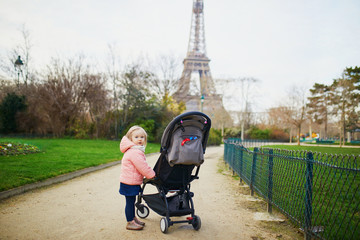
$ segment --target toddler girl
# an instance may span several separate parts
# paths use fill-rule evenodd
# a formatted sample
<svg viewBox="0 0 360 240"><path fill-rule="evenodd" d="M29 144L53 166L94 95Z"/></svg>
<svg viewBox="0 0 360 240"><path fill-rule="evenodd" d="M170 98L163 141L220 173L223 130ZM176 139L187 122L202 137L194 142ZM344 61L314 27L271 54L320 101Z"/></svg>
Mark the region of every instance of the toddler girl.
<svg viewBox="0 0 360 240"><path fill-rule="evenodd" d="M122 139L120 143L120 151L125 154L122 159L121 167L120 184L120 194L125 196L126 200L125 213L127 221L126 229L131 230L142 230L145 224L135 217L135 203L136 197L139 193L141 189L140 185L143 183L144 176L149 179L153 178L155 177L155 173L151 167L147 164L145 156L145 149L147 142L147 136L146 131L142 128L138 126L133 126Z"/></svg>

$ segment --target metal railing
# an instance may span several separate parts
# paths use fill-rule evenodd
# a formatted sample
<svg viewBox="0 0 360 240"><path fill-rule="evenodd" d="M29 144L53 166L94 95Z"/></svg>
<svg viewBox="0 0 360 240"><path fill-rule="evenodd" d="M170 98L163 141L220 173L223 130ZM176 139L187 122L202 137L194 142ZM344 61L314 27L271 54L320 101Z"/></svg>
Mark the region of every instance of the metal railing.
<svg viewBox="0 0 360 240"><path fill-rule="evenodd" d="M262 140L256 139L246 139L242 140L239 138L229 138L225 139L229 142L229 141L233 143L240 144L245 147L248 148L258 147L268 145L273 145L286 144L290 143L288 141L286 142L282 140L268 140L260 139Z"/></svg>
<svg viewBox="0 0 360 240"><path fill-rule="evenodd" d="M352 155L331 155L301 151L294 151L255 147L253 152L246 148L237 141L231 139L225 141L224 160L240 177L244 181L250 186L251 194L255 192L266 200L268 204L268 211L271 212L274 205L304 231L305 239L317 238L322 239L360 239L360 233L360 157Z"/></svg>

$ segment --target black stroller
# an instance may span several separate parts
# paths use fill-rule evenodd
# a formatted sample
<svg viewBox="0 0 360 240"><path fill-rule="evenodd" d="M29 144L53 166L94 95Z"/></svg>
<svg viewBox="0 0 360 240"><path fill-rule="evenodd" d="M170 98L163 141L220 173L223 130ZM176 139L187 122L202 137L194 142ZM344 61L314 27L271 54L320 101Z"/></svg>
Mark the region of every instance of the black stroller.
<svg viewBox="0 0 360 240"><path fill-rule="evenodd" d="M198 175L200 167L204 160L204 155L211 125L211 119L206 115L200 112L188 112L178 116L172 120L166 128L162 136L161 145L160 156L154 168L157 177L153 180L145 180L140 194L136 203L136 213L141 218L146 218L149 214L149 208L142 203L143 198L147 205L158 214L163 216L160 221L160 228L163 233L167 232L169 227L176 223L186 223L191 224L195 230L201 229L201 221L199 216L195 215L194 205L192 199L194 195L190 190L190 184L194 179L198 179ZM144 190L147 183L156 187L158 192L154 194L144 194ZM173 221L169 217L178 216L184 216L191 215L185 219L187 220ZM193 173L196 165L196 170L194 176Z"/></svg>

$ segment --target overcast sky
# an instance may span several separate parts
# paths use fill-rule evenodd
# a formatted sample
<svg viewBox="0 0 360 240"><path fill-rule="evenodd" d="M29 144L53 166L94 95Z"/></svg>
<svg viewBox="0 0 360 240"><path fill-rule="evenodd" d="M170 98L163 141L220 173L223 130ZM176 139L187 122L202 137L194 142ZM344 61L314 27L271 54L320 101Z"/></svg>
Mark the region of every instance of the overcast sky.
<svg viewBox="0 0 360 240"><path fill-rule="evenodd" d="M338 78L346 67L360 66L360 0L353 0L204 0L205 31L207 54L211 60L210 65L213 78L234 78L251 77L259 79L255 109L261 111L268 107L276 106L290 88L296 86L311 88L315 82L319 83L330 84L334 78ZM189 38L192 4L192 0L0 0L0 57L5 58L10 50L22 41L20 30L23 23L30 32L33 45L32 54L35 63L43 67L52 56L70 56L80 53L97 60L104 59L108 51L108 44L116 44L123 62L127 63L141 54L152 56L163 54L172 54L185 58ZM236 105L228 107L236 109Z"/></svg>

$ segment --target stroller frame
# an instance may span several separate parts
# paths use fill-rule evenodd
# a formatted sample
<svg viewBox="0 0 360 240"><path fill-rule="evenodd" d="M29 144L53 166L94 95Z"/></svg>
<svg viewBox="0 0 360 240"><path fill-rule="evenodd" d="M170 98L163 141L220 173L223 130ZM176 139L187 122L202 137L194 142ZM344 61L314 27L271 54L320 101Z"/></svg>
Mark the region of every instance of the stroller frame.
<svg viewBox="0 0 360 240"><path fill-rule="evenodd" d="M194 203L191 197L194 197L194 193L190 191L190 183L194 180L199 178L198 176L200 165L189 164L191 165L177 164L171 167L167 160L167 152L171 142L172 133L178 128L183 119L190 116L197 115L205 119L204 134L202 141L203 152L205 153L206 145L211 125L211 121L208 116L200 112L189 112L182 114L172 120L165 130L162 139L161 154L154 168L156 175L156 179L144 179L143 185L137 199L136 205L136 214L141 218L146 218L150 212L149 208L142 203L143 198L149 207L160 215L163 216L160 221L160 228L163 233L167 232L169 227L178 223L186 223L191 224L195 230L199 230L201 227L201 220L199 216L195 215ZM159 173L162 168L169 170L171 169L171 174L182 180L178 182L176 181L170 183L164 181ZM144 190L147 184L150 184L156 187L158 193L145 195ZM170 217L177 216L184 216L189 215L185 220L172 221ZM195 173L193 176L193 171L195 167L197 168ZM169 193L174 195L168 196Z"/></svg>
<svg viewBox="0 0 360 240"><path fill-rule="evenodd" d="M137 209L136 211L137 215L141 218L145 218L149 215L150 211L148 207L141 203L145 195L142 193L144 190L146 185L149 184L154 185L157 189L159 193L160 198L164 201L165 206L165 213L159 215L165 216L161 218L160 225L161 230L164 234L167 232L169 227L175 224L180 223L185 223L192 224L195 230L199 230L201 227L201 221L200 217L195 214L194 204L192 198L194 195L194 193L190 191L190 184L187 185L184 190L174 190L170 189L169 192L175 192L175 194L169 197L166 196L166 190L159 186L156 179L154 180L145 180L142 188L142 192L138 196L136 204L135 204ZM184 196L182 195L188 196L189 205L189 209L185 210L184 212L179 214L175 214L169 210L169 200L173 197L180 196ZM171 220L171 216L180 216L189 215L190 213L190 217L187 217L186 220L179 220L175 221Z"/></svg>

